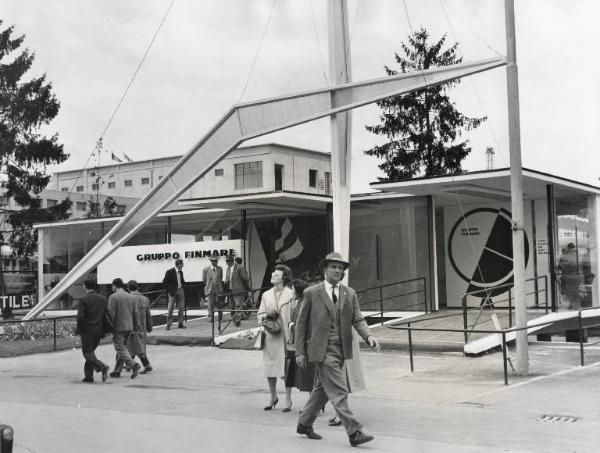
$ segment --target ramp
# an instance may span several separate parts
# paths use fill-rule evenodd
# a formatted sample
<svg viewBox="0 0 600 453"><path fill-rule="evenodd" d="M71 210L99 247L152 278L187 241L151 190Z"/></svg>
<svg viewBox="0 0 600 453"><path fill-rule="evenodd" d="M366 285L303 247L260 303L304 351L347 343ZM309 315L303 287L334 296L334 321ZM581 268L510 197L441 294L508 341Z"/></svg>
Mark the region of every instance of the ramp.
<svg viewBox="0 0 600 453"><path fill-rule="evenodd" d="M253 102L235 105L181 159L173 169L141 200L92 248L23 319L27 320L36 317L51 303L132 237L166 207L180 196L244 141L304 123L373 103L378 101L505 65L507 60L501 56L490 59L358 82L350 83Z"/></svg>
<svg viewBox="0 0 600 453"><path fill-rule="evenodd" d="M526 324L533 327L527 329L527 334L538 334L562 332L579 328L579 312L575 311L569 312L551 313L531 320ZM479 355L502 345L502 334L492 334L468 343L464 347L464 353L468 355ZM600 323L600 307L597 309L586 310L581 312L582 326L584 328ZM506 334L506 343L516 340L516 332L510 332Z"/></svg>

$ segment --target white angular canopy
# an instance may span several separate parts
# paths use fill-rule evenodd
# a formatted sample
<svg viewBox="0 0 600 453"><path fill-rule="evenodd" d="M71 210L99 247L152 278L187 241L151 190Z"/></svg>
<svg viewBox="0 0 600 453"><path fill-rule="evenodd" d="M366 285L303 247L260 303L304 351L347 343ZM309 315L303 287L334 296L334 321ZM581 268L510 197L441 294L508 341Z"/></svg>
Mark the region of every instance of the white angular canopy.
<svg viewBox="0 0 600 453"><path fill-rule="evenodd" d="M74 266L42 300L27 313L23 320L31 319L37 316L72 285L89 272L127 241L193 184L205 175L233 150L246 140L372 103L383 99L408 93L413 91L505 65L507 59L498 57L491 59L359 82L344 84L327 88L235 105L200 140L156 186L142 199Z"/></svg>

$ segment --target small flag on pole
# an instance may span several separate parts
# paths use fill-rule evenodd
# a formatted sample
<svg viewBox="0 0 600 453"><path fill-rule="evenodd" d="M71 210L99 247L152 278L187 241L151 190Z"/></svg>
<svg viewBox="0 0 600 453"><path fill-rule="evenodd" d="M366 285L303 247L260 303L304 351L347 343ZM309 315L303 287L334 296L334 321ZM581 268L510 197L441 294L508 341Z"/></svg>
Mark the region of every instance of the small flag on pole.
<svg viewBox="0 0 600 453"><path fill-rule="evenodd" d="M133 159L132 159L124 153L123 154L123 158L128 162L133 162Z"/></svg>
<svg viewBox="0 0 600 453"><path fill-rule="evenodd" d="M123 160L117 156L112 152L111 153L111 160L114 161L119 162L123 162Z"/></svg>

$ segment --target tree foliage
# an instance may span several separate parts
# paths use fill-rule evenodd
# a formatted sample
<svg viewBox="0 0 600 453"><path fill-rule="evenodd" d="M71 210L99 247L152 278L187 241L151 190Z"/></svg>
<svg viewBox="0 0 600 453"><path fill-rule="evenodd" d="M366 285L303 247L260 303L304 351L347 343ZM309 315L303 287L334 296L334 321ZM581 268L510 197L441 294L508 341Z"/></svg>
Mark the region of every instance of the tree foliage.
<svg viewBox="0 0 600 453"><path fill-rule="evenodd" d="M32 227L33 223L67 218L71 203L69 199L49 208L42 208L39 194L47 185L50 179L47 169L49 165L61 163L68 158L59 142L57 134L46 136L40 131L58 115L60 104L52 90L52 84L46 80L46 74L39 77L26 77L26 73L31 69L35 55L26 48L21 50L25 36L13 37L14 27L3 28L0 20L0 185L3 189L5 196L14 200L20 209L11 211L4 209L12 229L6 238L6 232L2 232L2 240L8 239L18 255L23 257L30 256L36 248L36 239Z"/></svg>
<svg viewBox="0 0 600 453"><path fill-rule="evenodd" d="M86 216L88 218L111 217L120 215L118 209L118 205L115 199L110 196L105 199L101 206L97 198L90 196L88 203L88 208Z"/></svg>
<svg viewBox="0 0 600 453"><path fill-rule="evenodd" d="M459 84L461 80L454 80L407 94L386 99L376 103L381 109L380 124L366 127L369 132L389 138L388 142L365 151L364 153L384 159L379 166L387 176L378 178L383 181L395 181L420 176L431 176L463 173L461 162L471 151L468 140L461 140L462 131L477 128L486 118L469 118L458 111L449 96L450 89ZM408 43L401 42L401 55L395 53L395 59L400 69L384 68L388 76L425 70L435 67L455 65L463 61L457 54L458 42L445 48L446 36L431 44L429 40L429 33L424 27L408 36Z"/></svg>

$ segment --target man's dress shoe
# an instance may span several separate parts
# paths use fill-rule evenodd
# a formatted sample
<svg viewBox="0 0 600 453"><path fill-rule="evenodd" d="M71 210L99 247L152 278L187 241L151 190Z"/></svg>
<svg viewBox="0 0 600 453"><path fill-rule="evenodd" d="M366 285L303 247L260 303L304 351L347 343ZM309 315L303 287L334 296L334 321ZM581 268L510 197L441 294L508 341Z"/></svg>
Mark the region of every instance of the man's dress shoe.
<svg viewBox="0 0 600 453"><path fill-rule="evenodd" d="M322 439L322 436L318 435L314 430L312 427L308 427L303 425L299 423L297 426L297 433L300 434L306 435L309 439L318 440Z"/></svg>
<svg viewBox="0 0 600 453"><path fill-rule="evenodd" d="M130 379L135 379L137 376L139 372L141 367L139 363L135 363L132 368L132 373Z"/></svg>
<svg viewBox="0 0 600 453"><path fill-rule="evenodd" d="M87 383L93 383L94 381L94 379L92 378L84 377L82 380L82 382Z"/></svg>
<svg viewBox="0 0 600 453"><path fill-rule="evenodd" d="M359 445L373 440L374 438L373 436L364 434L361 430L358 430L350 436L349 437L350 444L354 447Z"/></svg>
<svg viewBox="0 0 600 453"><path fill-rule="evenodd" d="M108 378L108 374L109 368L108 366L104 366L101 371L102 375L102 382L106 382L107 378Z"/></svg>

